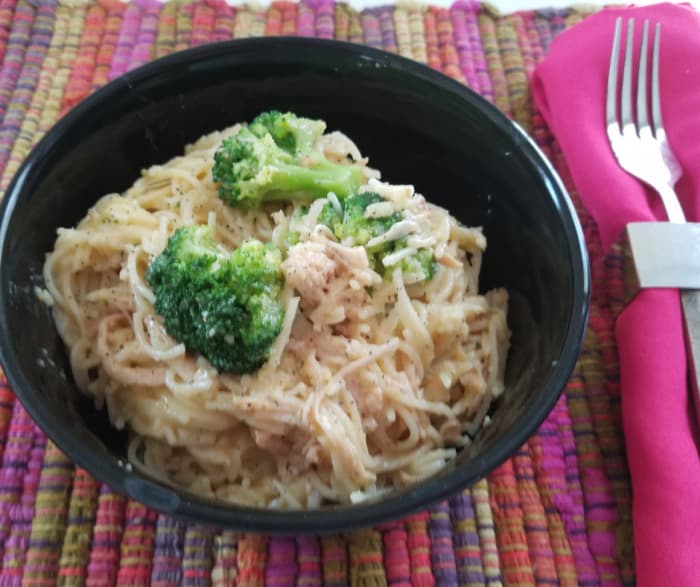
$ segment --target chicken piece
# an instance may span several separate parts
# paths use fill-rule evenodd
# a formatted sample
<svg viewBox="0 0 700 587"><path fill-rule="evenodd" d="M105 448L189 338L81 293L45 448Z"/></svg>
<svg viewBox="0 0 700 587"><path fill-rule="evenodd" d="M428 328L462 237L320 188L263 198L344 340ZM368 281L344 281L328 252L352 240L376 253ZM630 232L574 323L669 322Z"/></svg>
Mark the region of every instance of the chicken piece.
<svg viewBox="0 0 700 587"><path fill-rule="evenodd" d="M282 270L285 276L286 283L293 287L299 294L302 300L302 305L314 307L322 300L324 293L327 293L331 282L338 274L341 268L339 264L327 254L326 249L321 243L309 241L300 243L290 248L287 259L282 263Z"/></svg>
<svg viewBox="0 0 700 587"><path fill-rule="evenodd" d="M308 313L315 326L340 324L348 319L354 320L361 316L363 310L370 302L365 288L381 281L381 277L370 268L366 253L363 247L348 247L318 236L317 239L302 242L290 248L287 259L281 264L286 282L298 292L301 298L300 307Z"/></svg>
<svg viewBox="0 0 700 587"><path fill-rule="evenodd" d="M300 314L295 322L287 348L298 357L297 358L303 361L310 352L319 358L323 358L331 360L346 361L348 350L348 342L344 337L335 335L327 330L319 331L313 329L313 325L309 322L307 318Z"/></svg>

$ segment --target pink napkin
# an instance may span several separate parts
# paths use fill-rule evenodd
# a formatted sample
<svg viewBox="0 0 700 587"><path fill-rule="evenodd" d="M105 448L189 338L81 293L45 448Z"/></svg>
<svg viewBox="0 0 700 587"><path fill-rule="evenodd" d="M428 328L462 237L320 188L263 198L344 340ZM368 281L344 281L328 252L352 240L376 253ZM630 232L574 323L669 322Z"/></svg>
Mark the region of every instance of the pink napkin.
<svg viewBox="0 0 700 587"><path fill-rule="evenodd" d="M643 19L661 23L660 79L663 115L671 145L682 165L685 176L676 186L688 220L700 221L700 15L687 5L658 4L650 7L606 9L591 16L554 39L550 52L534 72L533 91L535 101L561 146L578 193L598 225L605 249L617 239L627 222L666 218L658 197L618 167L607 141L604 125L604 100L614 23L618 16L635 18L637 51ZM659 289L642 291L617 319L616 330L620 358L623 423L633 488L633 518L638 586L645 587L700 585L700 460L695 442L694 410L686 380L686 361L679 296L677 290Z"/></svg>

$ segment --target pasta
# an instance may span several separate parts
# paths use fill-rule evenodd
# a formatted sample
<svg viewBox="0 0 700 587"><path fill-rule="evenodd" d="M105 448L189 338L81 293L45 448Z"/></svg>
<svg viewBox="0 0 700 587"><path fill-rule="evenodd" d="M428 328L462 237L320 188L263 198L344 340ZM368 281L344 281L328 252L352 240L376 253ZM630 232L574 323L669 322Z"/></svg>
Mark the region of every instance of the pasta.
<svg viewBox="0 0 700 587"><path fill-rule="evenodd" d="M305 217L294 214L300 204L288 203L251 210L230 207L217 197L217 186L211 178L214 151L223 138L237 131L236 126L203 137L187 148L184 155L147 169L126 193L104 195L76 227L59 229L54 250L45 258L43 298L51 304L59 332L67 347L76 384L100 406L106 406L113 426L130 430L129 462L166 483L185 488L204 497L260 507L303 508L362 501L429 476L444 466L480 427L493 400L501 394L509 337L506 319L508 296L501 288L479 295L479 272L486 241L480 229L463 227L442 208L430 204L411 187L382 183L377 172L366 166L364 186L387 200L367 208L367 216L382 217L399 210L406 216L372 244L404 237L409 246L385 258L387 278L370 269L364 248L337 241L326 227L316 223L322 204L339 205L333 193L314 202ZM143 276L151 260L164 249L174 229L195 224L210 224L219 245L231 251L249 237L276 244L285 251L285 319L266 363L258 371L243 375L219 373L203 358L169 336L153 307L156 297ZM429 281L418 281L400 269L401 259L422 247L431 247L438 262L437 274ZM363 161L355 144L338 132L324 135L318 143L328 159ZM301 240L291 247L286 241L292 223Z"/></svg>

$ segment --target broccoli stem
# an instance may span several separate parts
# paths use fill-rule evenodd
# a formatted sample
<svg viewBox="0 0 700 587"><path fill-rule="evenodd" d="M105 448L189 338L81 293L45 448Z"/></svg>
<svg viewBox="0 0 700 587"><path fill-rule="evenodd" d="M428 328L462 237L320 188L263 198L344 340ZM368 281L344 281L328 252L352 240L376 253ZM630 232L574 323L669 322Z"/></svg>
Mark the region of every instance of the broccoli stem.
<svg viewBox="0 0 700 587"><path fill-rule="evenodd" d="M358 189L362 181L362 170L355 166L345 166L323 161L314 161L310 167L282 163L271 166L270 184L271 188L265 195L266 200L290 199L306 201L326 196L329 192L333 192L340 198L346 197Z"/></svg>

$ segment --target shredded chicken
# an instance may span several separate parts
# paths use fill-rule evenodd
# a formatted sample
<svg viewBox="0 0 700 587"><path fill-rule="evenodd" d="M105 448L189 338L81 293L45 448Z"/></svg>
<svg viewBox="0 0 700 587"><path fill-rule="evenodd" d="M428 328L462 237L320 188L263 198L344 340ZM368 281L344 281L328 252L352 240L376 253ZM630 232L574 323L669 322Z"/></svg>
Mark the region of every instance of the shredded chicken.
<svg viewBox="0 0 700 587"><path fill-rule="evenodd" d="M342 336L337 336L326 330L319 331L314 329L312 324L300 313L295 322L289 342L286 348L297 355L302 361L309 352L315 353L320 359L336 359L341 362L347 361L348 347L348 340Z"/></svg>
<svg viewBox="0 0 700 587"><path fill-rule="evenodd" d="M359 318L371 302L365 288L380 282L381 277L370 268L366 252L363 247L350 247L339 244L319 234L313 234L310 240L304 241L290 248L287 258L282 264L286 282L298 292L301 298L300 306L308 313L315 326L339 324L347 320Z"/></svg>
<svg viewBox="0 0 700 587"><path fill-rule="evenodd" d="M301 296L302 307L316 306L328 290L331 281L336 278L340 271L341 267L335 260L328 255L326 249L320 243L310 242L303 242L292 247L289 251L287 259L281 264L285 277L286 283L293 287Z"/></svg>

